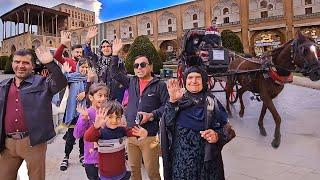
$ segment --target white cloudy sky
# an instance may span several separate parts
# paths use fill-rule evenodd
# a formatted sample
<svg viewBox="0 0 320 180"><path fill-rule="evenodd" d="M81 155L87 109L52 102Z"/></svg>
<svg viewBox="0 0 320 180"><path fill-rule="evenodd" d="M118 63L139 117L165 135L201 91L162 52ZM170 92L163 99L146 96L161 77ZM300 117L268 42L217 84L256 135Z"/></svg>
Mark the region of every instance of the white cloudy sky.
<svg viewBox="0 0 320 180"><path fill-rule="evenodd" d="M0 16L4 14L18 6L23 4L26 3L34 4L46 7L52 7L57 5L61 3L65 3L89 10L94 11L96 16L96 22L99 23L100 21L99 17L102 4L100 1L96 0L40 0L0 0ZM2 38L3 32L2 22L0 20L0 41L2 41L3 37Z"/></svg>

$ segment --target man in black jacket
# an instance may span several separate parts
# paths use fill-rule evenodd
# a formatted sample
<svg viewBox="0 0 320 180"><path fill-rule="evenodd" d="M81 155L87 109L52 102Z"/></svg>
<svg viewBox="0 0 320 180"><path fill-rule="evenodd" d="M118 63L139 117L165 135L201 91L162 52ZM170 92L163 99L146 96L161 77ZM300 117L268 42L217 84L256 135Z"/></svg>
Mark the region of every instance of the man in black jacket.
<svg viewBox="0 0 320 180"><path fill-rule="evenodd" d="M143 55L135 58L134 67L135 76L128 77L119 70L118 63L119 58L116 56L122 47L122 41L116 39L113 44L112 71L113 78L120 82L124 87L128 88L129 96L128 105L126 111L126 119L129 128L136 124L140 125L148 131L148 137L142 140L132 137L128 137L128 156L129 162L132 172L132 180L141 180L141 163L143 157L144 164L150 180L160 180L159 167L159 152L158 148L152 148L152 143L156 142L156 136L159 130L159 121L163 113L165 104L169 96L165 82L164 82L157 78L152 76L153 67L151 59Z"/></svg>
<svg viewBox="0 0 320 180"><path fill-rule="evenodd" d="M33 70L35 66L32 54L29 50L19 50L14 53L12 65L16 77L4 80L0 84L0 177L10 180L16 180L18 170L24 159L27 163L29 178L33 180L41 180L45 179L45 158L47 146L46 142L55 136L52 114L52 107L51 102L53 95L57 93L67 86L67 81L59 67L54 61L50 51L45 48L40 48L36 51L39 61L47 67L50 73L50 77L43 77L39 75L33 75Z"/></svg>

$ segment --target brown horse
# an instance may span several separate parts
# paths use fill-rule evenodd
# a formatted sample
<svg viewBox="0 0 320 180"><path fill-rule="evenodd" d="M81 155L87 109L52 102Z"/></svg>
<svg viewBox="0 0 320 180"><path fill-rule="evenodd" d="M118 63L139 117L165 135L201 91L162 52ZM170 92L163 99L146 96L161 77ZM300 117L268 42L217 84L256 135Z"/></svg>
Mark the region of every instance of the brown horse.
<svg viewBox="0 0 320 180"><path fill-rule="evenodd" d="M282 46L272 51L265 54L257 61L252 59L248 59L238 56L230 63L229 72L243 72L257 69L264 70L251 73L229 76L227 82L227 91L226 95L227 105L227 110L231 116L229 97L236 82L240 87L238 93L240 101L241 109L239 113L239 117L243 117L244 111L244 104L242 98L243 92L250 91L259 94L263 104L258 124L261 135L266 136L267 134L263 124L263 120L267 109L270 111L274 119L276 125L274 134L274 138L271 144L274 148L279 147L281 139L280 126L281 122L281 118L272 100L282 91L286 82L292 82L292 72L301 72L305 76L309 77L313 81L320 80L320 63L317 58L316 51L317 46L314 41L304 36L299 31L294 39L291 40Z"/></svg>

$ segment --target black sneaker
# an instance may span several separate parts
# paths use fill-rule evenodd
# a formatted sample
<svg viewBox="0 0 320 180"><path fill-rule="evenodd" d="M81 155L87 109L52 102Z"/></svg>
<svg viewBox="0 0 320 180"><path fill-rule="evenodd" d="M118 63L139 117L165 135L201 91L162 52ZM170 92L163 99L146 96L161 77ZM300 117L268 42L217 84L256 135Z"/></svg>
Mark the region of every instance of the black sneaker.
<svg viewBox="0 0 320 180"><path fill-rule="evenodd" d="M64 158L60 165L60 170L62 171L66 171L69 165L68 160L67 156L66 158L65 156Z"/></svg>
<svg viewBox="0 0 320 180"><path fill-rule="evenodd" d="M80 154L79 157L79 161L82 165L84 168L84 155Z"/></svg>
<svg viewBox="0 0 320 180"><path fill-rule="evenodd" d="M65 140L66 142L67 136L67 132L65 132L65 134L63 136L63 140Z"/></svg>
<svg viewBox="0 0 320 180"><path fill-rule="evenodd" d="M131 176L131 172L130 171L126 171L126 173L124 177L120 179L123 180L129 180Z"/></svg>

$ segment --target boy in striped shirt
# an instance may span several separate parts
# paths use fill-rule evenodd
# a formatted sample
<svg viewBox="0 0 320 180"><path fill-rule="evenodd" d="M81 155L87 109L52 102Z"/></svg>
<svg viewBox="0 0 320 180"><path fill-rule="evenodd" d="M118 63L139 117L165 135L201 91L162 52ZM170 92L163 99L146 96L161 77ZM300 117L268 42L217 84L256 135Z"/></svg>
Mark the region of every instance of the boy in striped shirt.
<svg viewBox="0 0 320 180"><path fill-rule="evenodd" d="M147 137L148 133L145 129L139 126L135 126L132 128L127 128L123 127L121 119L123 114L123 109L120 103L116 101L107 101L97 112L95 123L86 131L84 138L86 141L93 142L98 142L99 162L99 172L101 180L109 180L130 179L130 172L126 171L125 160L125 145L124 140L125 136L130 137L135 136L141 138Z"/></svg>

